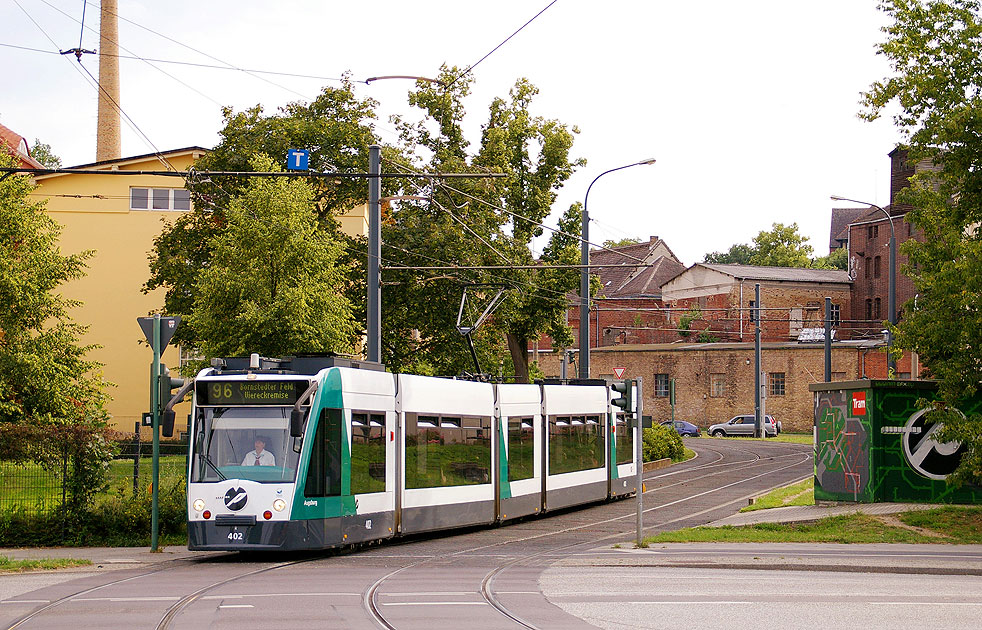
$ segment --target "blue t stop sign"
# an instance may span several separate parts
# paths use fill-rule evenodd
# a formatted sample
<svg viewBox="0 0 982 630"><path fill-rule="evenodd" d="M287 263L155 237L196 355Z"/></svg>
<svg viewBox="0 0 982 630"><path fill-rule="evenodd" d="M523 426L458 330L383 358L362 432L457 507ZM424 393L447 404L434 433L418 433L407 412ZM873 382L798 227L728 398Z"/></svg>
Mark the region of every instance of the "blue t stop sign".
<svg viewBox="0 0 982 630"><path fill-rule="evenodd" d="M287 160L287 170L308 170L309 155L309 151L305 150L292 149L288 151Z"/></svg>

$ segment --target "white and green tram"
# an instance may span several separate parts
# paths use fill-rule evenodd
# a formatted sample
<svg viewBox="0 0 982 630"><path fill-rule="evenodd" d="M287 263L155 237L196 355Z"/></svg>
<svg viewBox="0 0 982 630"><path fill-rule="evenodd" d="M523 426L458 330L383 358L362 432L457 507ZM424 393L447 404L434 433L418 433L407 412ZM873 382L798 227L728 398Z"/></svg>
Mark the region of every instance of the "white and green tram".
<svg viewBox="0 0 982 630"><path fill-rule="evenodd" d="M225 359L200 372L194 380L188 478L188 536L191 550L286 550L327 548L427 531L496 523L568 507L636 493L635 441L639 432L611 407L609 387L602 380L571 384L503 384L387 373L377 364L329 357L271 360L254 358Z"/></svg>

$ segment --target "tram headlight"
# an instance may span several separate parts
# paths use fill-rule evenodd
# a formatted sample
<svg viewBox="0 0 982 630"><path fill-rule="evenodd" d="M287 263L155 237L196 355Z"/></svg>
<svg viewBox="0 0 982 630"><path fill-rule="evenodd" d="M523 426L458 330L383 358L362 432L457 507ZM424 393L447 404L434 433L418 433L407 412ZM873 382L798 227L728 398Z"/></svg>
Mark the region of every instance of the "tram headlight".
<svg viewBox="0 0 982 630"><path fill-rule="evenodd" d="M273 509L278 512L282 512L286 506L286 502L282 499L276 499L273 503Z"/></svg>
<svg viewBox="0 0 982 630"><path fill-rule="evenodd" d="M199 512L203 510L205 506L205 500L198 498L193 501L192 506L194 510Z"/></svg>

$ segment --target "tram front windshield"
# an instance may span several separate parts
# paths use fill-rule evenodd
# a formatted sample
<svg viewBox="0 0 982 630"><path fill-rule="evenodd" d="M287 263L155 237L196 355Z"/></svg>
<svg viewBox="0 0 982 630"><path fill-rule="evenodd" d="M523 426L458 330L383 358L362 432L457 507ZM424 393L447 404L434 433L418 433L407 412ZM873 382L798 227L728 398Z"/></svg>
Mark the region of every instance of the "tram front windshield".
<svg viewBox="0 0 982 630"><path fill-rule="evenodd" d="M214 482L229 479L243 479L269 483L294 482L299 455L300 438L293 438L289 435L290 407L216 407L199 409L192 453L192 482Z"/></svg>

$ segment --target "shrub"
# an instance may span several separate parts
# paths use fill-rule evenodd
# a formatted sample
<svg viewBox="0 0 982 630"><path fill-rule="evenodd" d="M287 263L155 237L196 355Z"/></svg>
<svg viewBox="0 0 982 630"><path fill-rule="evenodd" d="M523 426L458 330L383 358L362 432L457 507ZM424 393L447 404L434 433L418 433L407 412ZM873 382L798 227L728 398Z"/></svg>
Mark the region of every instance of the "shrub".
<svg viewBox="0 0 982 630"><path fill-rule="evenodd" d="M670 458L674 461L682 461L685 457L683 442L677 432L671 427L659 425L654 427L643 429L642 441L643 457L645 462L666 458Z"/></svg>

